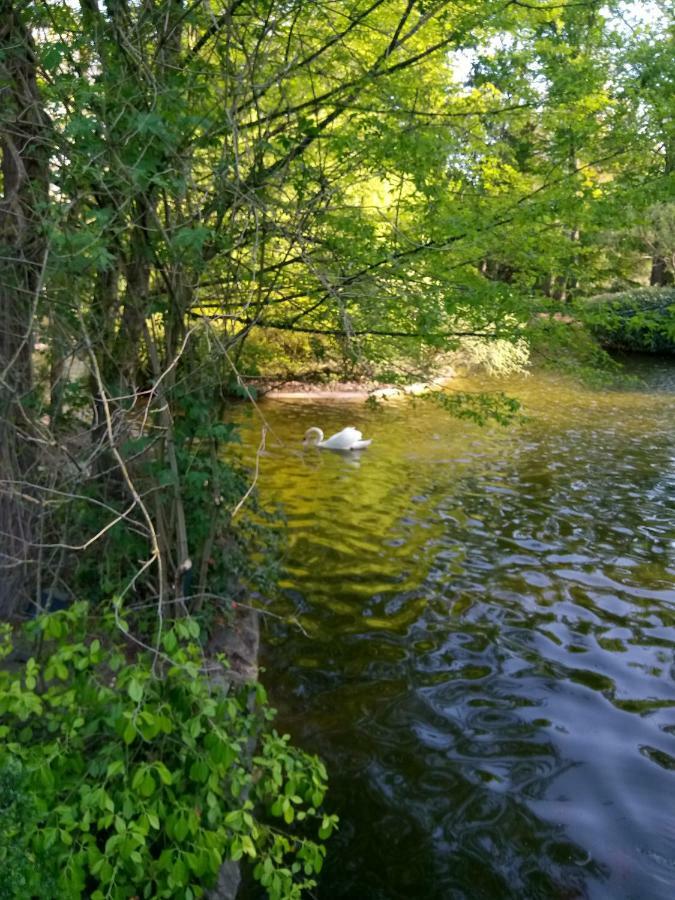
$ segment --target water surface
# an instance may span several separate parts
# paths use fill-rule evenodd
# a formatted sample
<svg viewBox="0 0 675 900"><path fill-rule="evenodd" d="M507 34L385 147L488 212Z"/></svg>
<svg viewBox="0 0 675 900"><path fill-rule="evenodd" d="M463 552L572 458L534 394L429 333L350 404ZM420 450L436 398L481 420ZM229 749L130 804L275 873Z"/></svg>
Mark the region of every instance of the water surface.
<svg viewBox="0 0 675 900"><path fill-rule="evenodd" d="M541 375L498 385L520 398L530 419L517 427L480 427L458 421L423 401L374 411L353 403L267 402L261 408L271 427L258 485L264 502L284 505L289 536L279 590L270 607L276 614L297 617L304 630L272 622L264 633L264 676L284 730L327 762L331 781L330 804L341 816L341 830L332 840L317 897L321 900L447 900L451 898L623 898L672 900L675 891L675 367L653 362L642 387L596 391ZM367 453L349 456L301 449L299 441L310 424L330 432L354 424L375 440ZM243 424L244 457L252 459L259 440L259 424L253 417Z"/></svg>

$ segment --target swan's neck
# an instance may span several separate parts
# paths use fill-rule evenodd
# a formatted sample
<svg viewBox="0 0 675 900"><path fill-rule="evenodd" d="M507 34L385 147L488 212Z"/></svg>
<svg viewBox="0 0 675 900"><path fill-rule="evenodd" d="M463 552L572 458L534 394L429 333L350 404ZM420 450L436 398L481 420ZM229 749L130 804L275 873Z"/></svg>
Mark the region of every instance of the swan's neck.
<svg viewBox="0 0 675 900"><path fill-rule="evenodd" d="M307 430L306 435L306 440L310 441L309 440L312 436L316 436L316 443L321 443L324 439L324 433L320 428L316 427L312 427Z"/></svg>

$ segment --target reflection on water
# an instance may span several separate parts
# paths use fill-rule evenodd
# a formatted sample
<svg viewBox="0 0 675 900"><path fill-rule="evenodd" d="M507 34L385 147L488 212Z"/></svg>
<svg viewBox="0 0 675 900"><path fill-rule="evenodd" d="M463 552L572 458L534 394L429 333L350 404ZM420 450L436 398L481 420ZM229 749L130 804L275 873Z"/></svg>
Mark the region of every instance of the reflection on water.
<svg viewBox="0 0 675 900"><path fill-rule="evenodd" d="M356 404L268 403L262 406L278 440L270 439L259 482L262 500L284 504L290 540L274 612L296 616L307 631L267 625L264 675L284 727L305 748L323 755L331 774L331 803L341 816L341 833L332 839L318 897L357 900L447 900L451 898L669 898L675 896L675 521L675 368L656 365L643 389L596 392L538 377L501 385L523 400L529 420L516 428L481 428L455 420L424 403L372 411ZM354 424L375 440L367 452L353 457L299 448L308 426L320 425L327 433ZM257 423L245 421L243 453L252 458L258 439Z"/></svg>

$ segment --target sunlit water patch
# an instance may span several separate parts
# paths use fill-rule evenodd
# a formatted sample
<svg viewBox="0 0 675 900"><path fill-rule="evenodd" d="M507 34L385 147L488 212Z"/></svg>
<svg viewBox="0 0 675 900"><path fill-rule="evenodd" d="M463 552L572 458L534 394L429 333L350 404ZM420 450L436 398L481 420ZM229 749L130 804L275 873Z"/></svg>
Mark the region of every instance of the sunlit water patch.
<svg viewBox="0 0 675 900"><path fill-rule="evenodd" d="M303 629L268 624L264 640L264 675L283 725L301 745L326 759L331 777L330 803L341 815L341 831L332 841L317 897L357 900L447 900L451 898L668 898L675 892L675 367L653 365L642 388L595 392L539 376L499 386L522 398L528 421L508 429L479 427L457 421L424 402L372 411L350 403L265 403L262 408L271 428L258 485L264 502L284 505L289 538L279 590L269 609L298 619ZM354 424L375 440L367 453L347 456L300 448L303 431L314 423L329 432ZM245 416L243 456L252 460L259 438L259 422Z"/></svg>

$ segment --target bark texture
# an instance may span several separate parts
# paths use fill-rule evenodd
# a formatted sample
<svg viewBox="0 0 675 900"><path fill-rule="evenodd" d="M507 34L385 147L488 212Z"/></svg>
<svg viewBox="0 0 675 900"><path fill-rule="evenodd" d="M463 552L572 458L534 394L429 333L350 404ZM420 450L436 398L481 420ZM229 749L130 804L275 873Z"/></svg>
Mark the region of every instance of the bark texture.
<svg viewBox="0 0 675 900"><path fill-rule="evenodd" d="M39 293L46 261L46 246L41 215L45 207L48 193L49 123L41 99L36 77L37 65L32 37L20 14L19 4L0 0L0 421L0 617L12 615L30 596L28 573L32 545L35 505L30 499L31 472L36 462L28 400L32 387L33 331Z"/></svg>

